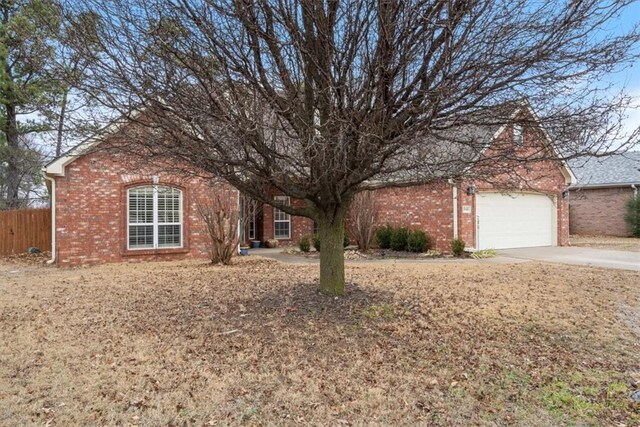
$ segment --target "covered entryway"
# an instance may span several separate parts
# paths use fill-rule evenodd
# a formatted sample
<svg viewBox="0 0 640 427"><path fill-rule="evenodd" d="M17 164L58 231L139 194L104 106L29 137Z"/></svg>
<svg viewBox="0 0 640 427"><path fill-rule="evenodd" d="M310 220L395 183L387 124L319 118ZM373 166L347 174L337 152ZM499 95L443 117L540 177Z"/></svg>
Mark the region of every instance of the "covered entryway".
<svg viewBox="0 0 640 427"><path fill-rule="evenodd" d="M546 246L557 246L557 212L554 199L546 195L529 193L511 193L481 192L476 195L476 205L477 249L501 249Z"/></svg>

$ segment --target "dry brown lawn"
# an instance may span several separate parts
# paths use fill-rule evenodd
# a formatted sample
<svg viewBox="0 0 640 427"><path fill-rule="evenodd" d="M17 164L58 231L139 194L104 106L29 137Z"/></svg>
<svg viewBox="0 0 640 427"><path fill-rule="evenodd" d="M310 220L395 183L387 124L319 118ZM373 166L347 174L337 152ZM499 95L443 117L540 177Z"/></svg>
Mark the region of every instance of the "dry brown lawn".
<svg viewBox="0 0 640 427"><path fill-rule="evenodd" d="M0 264L0 425L147 425L408 425L639 425L640 406L628 397L640 380L640 273L538 263L495 265L467 264L424 264L348 265L348 295L343 298L329 298L316 292L317 266L283 264L251 256L227 268L196 261L113 265L65 271L38 265Z"/></svg>
<svg viewBox="0 0 640 427"><path fill-rule="evenodd" d="M589 247L603 249L637 252L640 252L640 238L628 237L604 236L572 235L570 237L570 246Z"/></svg>

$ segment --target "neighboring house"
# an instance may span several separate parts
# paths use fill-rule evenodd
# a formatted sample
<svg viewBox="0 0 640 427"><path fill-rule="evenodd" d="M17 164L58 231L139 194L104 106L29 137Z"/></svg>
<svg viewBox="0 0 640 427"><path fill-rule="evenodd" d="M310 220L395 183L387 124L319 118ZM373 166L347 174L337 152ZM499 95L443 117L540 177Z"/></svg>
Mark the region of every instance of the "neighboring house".
<svg viewBox="0 0 640 427"><path fill-rule="evenodd" d="M50 182L53 219L53 255L59 265L76 265L129 260L170 259L188 257L205 257L207 253L207 236L197 210L197 199L219 196L238 207L239 193L225 183L209 179L178 176L167 172L167 168L136 164L127 154L116 150L122 125L117 124L46 166L44 175ZM450 253L452 238L462 238L469 249L504 248L564 245L568 243L569 229L566 190L575 180L571 171L564 163L547 160L528 164L503 162L491 180L474 181L449 179L445 176L430 184L408 187L387 188L375 191L379 225L389 224L423 230L432 236L437 249ZM484 144L484 151L476 153L454 152L455 157L491 158L493 153L506 150L515 158L527 158L533 153L554 149L549 137L539 126L497 125L483 127L469 126L466 133ZM283 244L295 244L303 236L311 236L315 233L313 220L292 216L265 203L250 222L241 239L263 241L276 238ZM529 106L520 104L513 111L513 117L536 118ZM294 204L305 202L273 193L270 198ZM108 150L100 150L98 146L105 140L115 141Z"/></svg>
<svg viewBox="0 0 640 427"><path fill-rule="evenodd" d="M625 153L600 158L596 157L582 158L571 161L571 166L577 178L577 182L571 186L569 199L570 207L570 232L574 234L597 235L630 236L631 232L624 219L625 211L625 205L630 198L636 195L640 184L640 152L630 151Z"/></svg>

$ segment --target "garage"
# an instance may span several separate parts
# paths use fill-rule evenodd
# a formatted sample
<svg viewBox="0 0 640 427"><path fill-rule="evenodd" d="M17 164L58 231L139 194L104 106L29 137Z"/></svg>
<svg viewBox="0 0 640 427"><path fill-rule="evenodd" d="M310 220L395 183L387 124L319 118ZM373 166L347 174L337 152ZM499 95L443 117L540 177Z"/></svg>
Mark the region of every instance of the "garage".
<svg viewBox="0 0 640 427"><path fill-rule="evenodd" d="M556 218L557 212L554 199L546 195L530 193L509 193L481 192L476 195L476 222L478 241L477 240L478 249L500 249L545 246L555 246L557 242L557 225Z"/></svg>

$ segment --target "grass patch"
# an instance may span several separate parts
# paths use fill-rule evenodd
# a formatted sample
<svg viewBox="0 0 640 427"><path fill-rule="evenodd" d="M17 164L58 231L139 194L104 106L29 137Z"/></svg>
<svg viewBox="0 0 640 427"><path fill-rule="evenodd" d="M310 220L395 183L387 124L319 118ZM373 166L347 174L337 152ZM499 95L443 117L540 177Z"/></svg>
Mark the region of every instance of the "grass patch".
<svg viewBox="0 0 640 427"><path fill-rule="evenodd" d="M498 255L496 250L492 249L481 249L483 250L478 250L472 253L471 257L475 259L483 259L496 257Z"/></svg>
<svg viewBox="0 0 640 427"><path fill-rule="evenodd" d="M367 319L371 320L392 319L395 315L395 308L390 304L372 304L362 310L362 313Z"/></svg>
<svg viewBox="0 0 640 427"><path fill-rule="evenodd" d="M610 419L623 418L635 425L640 422L640 412L636 412L638 408L629 398L630 388L622 381L621 375L614 372L591 371L574 372L564 380L556 380L543 387L539 390L538 397L545 408L559 420L573 424L586 423L590 425L599 425L601 419Z"/></svg>

